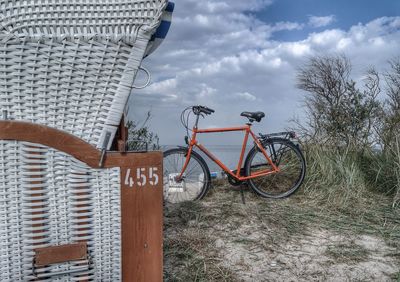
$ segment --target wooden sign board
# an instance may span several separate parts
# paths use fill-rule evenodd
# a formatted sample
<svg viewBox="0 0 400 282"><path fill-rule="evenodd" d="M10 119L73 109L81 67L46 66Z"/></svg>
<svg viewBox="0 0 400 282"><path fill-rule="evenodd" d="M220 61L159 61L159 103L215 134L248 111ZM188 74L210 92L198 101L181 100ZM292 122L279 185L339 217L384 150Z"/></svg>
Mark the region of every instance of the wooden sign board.
<svg viewBox="0 0 400 282"><path fill-rule="evenodd" d="M133 161L121 167L121 210L122 216L121 220L122 236L122 273L123 281L162 281L162 260L163 202L162 153L149 152L147 153L126 153L126 158Z"/></svg>

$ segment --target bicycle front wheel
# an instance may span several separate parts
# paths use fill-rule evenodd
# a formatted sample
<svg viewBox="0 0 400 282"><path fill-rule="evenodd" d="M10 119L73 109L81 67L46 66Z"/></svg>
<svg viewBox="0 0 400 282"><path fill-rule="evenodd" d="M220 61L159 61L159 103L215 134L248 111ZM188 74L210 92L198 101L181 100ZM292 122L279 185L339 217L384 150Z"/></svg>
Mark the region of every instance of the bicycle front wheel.
<svg viewBox="0 0 400 282"><path fill-rule="evenodd" d="M253 190L259 195L266 198L284 198L294 193L299 188L303 181L305 176L306 165L305 160L298 146L286 139L276 138L271 138L263 144L263 146L267 154L274 164L279 168L279 172L253 178L248 180L248 183ZM272 167L265 157L263 153L255 146L249 153L246 159L245 165L246 173L249 176L261 171L272 170Z"/></svg>
<svg viewBox="0 0 400 282"><path fill-rule="evenodd" d="M193 151L186 169L183 174L182 179L178 179L182 171L182 169L185 163L188 150L185 148L174 148L176 149L171 149L164 152L163 167L164 198L167 202L174 203L197 200L203 198L210 186L210 173L207 165L200 155Z"/></svg>

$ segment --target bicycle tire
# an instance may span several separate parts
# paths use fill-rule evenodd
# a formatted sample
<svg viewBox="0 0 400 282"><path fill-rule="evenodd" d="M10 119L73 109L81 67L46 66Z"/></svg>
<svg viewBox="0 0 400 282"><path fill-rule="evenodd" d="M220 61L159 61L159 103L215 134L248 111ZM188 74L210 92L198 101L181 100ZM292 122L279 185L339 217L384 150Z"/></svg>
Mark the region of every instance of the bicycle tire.
<svg viewBox="0 0 400 282"><path fill-rule="evenodd" d="M266 198L275 198L275 199L288 197L298 190L304 180L306 171L306 163L303 155L299 147L289 140L282 138L271 138L262 143L263 147L273 162L281 170L279 172L254 178L247 181L250 187L260 196ZM246 158L245 165L246 175L250 175L255 171L260 169L272 169L271 165L267 162L265 157L257 146L256 146L251 149ZM293 180L288 179L289 173L293 172ZM298 173L295 172L296 166L297 165Z"/></svg>
<svg viewBox="0 0 400 282"><path fill-rule="evenodd" d="M202 199L206 194L210 186L210 182L211 178L209 169L203 158L196 152L192 151L189 163L184 173L184 179L179 183L172 180L178 175L180 175L182 168L185 162L188 149L186 148L173 148L164 152L163 157L163 166L164 200L171 203L175 203L198 200Z"/></svg>

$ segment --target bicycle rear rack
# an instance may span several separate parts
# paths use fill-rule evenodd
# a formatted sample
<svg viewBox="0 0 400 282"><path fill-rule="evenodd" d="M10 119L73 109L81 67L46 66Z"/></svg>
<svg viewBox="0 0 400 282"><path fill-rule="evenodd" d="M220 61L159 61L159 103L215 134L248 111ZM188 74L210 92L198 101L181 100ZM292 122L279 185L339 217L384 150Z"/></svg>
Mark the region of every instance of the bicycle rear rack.
<svg viewBox="0 0 400 282"><path fill-rule="evenodd" d="M281 132L266 134L259 133L259 136L263 139L268 139L274 137L278 137L283 136L283 138L288 139L293 139L297 137L295 132L293 131L289 131L285 132Z"/></svg>

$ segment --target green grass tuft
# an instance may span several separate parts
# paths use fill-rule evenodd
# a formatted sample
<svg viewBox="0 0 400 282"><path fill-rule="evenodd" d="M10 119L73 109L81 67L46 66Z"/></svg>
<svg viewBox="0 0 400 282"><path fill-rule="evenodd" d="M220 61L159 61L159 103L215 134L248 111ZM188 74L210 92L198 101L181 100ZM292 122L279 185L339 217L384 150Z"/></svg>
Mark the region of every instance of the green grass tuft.
<svg viewBox="0 0 400 282"><path fill-rule="evenodd" d="M368 250L363 247L352 242L346 243L340 243L329 245L328 244L327 249L324 254L333 259L335 263L341 263L352 264L364 261L367 261L370 253Z"/></svg>

